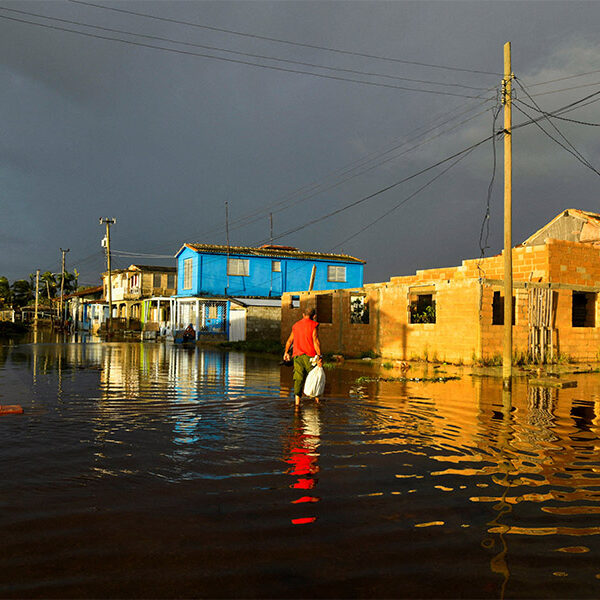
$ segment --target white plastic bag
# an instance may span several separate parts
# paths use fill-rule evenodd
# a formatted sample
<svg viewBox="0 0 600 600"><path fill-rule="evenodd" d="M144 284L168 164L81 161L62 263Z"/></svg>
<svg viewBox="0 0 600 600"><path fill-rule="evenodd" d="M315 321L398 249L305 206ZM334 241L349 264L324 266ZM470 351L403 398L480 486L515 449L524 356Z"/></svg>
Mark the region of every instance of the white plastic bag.
<svg viewBox="0 0 600 600"><path fill-rule="evenodd" d="M304 386L304 395L311 397L320 397L324 391L325 383L325 373L323 368L319 366L315 366L307 375Z"/></svg>

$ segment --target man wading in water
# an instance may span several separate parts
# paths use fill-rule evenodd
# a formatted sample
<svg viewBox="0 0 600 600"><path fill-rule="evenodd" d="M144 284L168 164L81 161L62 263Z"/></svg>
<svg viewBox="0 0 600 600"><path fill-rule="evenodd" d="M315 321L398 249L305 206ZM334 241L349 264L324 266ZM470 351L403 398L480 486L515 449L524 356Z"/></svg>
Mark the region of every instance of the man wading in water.
<svg viewBox="0 0 600 600"><path fill-rule="evenodd" d="M293 357L294 369L293 378L294 382L295 404L299 406L305 380L308 373L313 367L310 359L316 356L318 359L318 366L322 366L321 349L317 330L318 324L314 319L316 312L314 308L306 308L303 312L303 318L293 325L291 333L286 342L283 358L285 362L290 360L289 350L293 343ZM314 399L318 402L318 397Z"/></svg>

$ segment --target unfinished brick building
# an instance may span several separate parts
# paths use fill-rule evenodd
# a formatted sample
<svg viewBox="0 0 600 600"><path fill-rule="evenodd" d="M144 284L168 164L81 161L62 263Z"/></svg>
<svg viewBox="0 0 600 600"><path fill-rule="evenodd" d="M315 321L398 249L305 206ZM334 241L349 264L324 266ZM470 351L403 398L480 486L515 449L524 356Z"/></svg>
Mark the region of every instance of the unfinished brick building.
<svg viewBox="0 0 600 600"><path fill-rule="evenodd" d="M467 363L490 360L501 355L503 336L503 257L498 255L490 258L465 260L461 266L417 271L415 275L390 278L390 282L367 284L361 288L284 294L282 298L282 342L286 339L292 325L301 315L304 306L316 306L323 351L353 356L372 351L386 358L408 360L416 358ZM569 208L513 250L514 305L513 324L514 354L531 355L546 361L566 357L579 361L598 361L600 348L600 320L597 315L600 286L600 215Z"/></svg>

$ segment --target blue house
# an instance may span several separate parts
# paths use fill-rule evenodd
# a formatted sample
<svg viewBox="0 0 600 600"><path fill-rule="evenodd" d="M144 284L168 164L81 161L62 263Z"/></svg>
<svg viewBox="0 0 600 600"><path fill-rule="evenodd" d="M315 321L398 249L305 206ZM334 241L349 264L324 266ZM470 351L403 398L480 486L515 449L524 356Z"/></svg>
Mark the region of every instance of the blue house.
<svg viewBox="0 0 600 600"><path fill-rule="evenodd" d="M257 248L185 243L177 254L178 285L177 296L207 296L279 298L285 292L313 290L329 290L362 287L364 260L345 255L302 251L288 246L265 245Z"/></svg>
<svg viewBox="0 0 600 600"><path fill-rule="evenodd" d="M311 290L329 290L362 287L364 261L347 255L306 252L287 246L264 245L258 248L185 243L177 254L177 295L171 298L172 331L177 331L192 323L199 337L220 335L231 341L250 339L278 339L281 315L281 293Z"/></svg>

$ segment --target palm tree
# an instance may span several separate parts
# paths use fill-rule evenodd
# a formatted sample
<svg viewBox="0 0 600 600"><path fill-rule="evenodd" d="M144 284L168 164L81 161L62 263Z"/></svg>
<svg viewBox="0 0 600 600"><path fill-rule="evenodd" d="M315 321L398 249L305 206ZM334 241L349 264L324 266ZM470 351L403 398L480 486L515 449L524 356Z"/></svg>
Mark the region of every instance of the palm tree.
<svg viewBox="0 0 600 600"><path fill-rule="evenodd" d="M54 274L49 271L45 271L41 276L41 280L45 283L47 292L48 300L51 300L55 296L57 285L56 279Z"/></svg>

